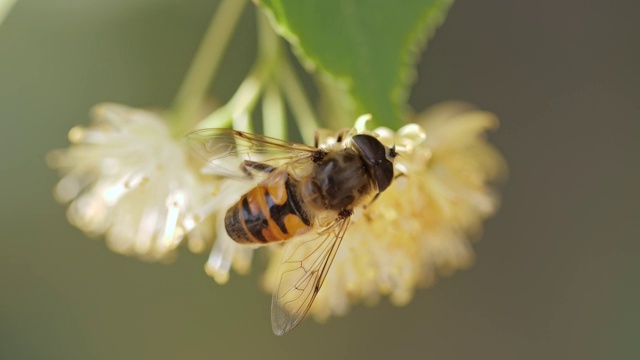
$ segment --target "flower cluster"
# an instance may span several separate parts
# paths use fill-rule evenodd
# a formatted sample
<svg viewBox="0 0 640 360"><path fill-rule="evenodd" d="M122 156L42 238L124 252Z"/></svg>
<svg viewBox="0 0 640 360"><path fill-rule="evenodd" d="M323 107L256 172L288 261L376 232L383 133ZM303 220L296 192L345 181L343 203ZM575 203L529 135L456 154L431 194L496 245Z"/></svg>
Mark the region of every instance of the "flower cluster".
<svg viewBox="0 0 640 360"><path fill-rule="evenodd" d="M138 110L115 104L100 104L93 109L93 123L88 127L74 127L69 131L70 148L51 152L47 159L49 165L58 170L62 178L55 187L54 196L61 202L70 202L67 214L69 222L91 236L105 235L108 246L115 252L142 257L151 260L166 259L183 239L186 233L194 228L196 209L206 201L211 186L197 176L180 144L172 139L170 131L158 115L142 110ZM193 234L190 247L197 250L205 247L205 237Z"/></svg>
<svg viewBox="0 0 640 360"><path fill-rule="evenodd" d="M330 271L311 311L319 319L346 313L350 305L357 302L374 303L383 295L389 295L393 304L402 305L410 301L416 287L430 285L437 273L447 274L470 265L473 260L471 240L482 227L482 221L496 210L497 198L490 184L506 170L500 154L484 138L484 132L497 126L497 120L492 114L471 109L459 104L444 104L415 117L415 122L395 131L381 127L372 132L388 146L396 145L400 155L396 161L397 180L370 207L357 209ZM182 140L174 137L164 119L155 113L114 104L101 104L94 109L94 119L89 127L74 127L69 134L71 147L50 153L47 160L62 175L53 193L58 200L69 204L67 215L70 223L92 236L104 235L108 246L114 251L151 260L170 260L177 245L185 243L194 253L210 249L210 255L204 269L219 283L227 283L231 267L241 274L250 269L254 248L237 244L227 235L224 225L225 211L247 191L250 185L229 179L203 175L202 166ZM280 247L269 248L270 261L264 279L265 287L270 291L281 259ZM365 132L361 123L355 127Z"/></svg>
<svg viewBox="0 0 640 360"><path fill-rule="evenodd" d="M223 224L224 210L236 202L243 185L228 180L223 182L213 177L201 175L202 161L197 159L182 139L173 137L164 117L153 112L105 102L93 108L93 120L89 127L74 127L69 131L70 148L49 152L47 159L49 166L59 171L61 178L53 192L58 202L69 203L67 214L68 221L91 237L104 235L109 248L116 252L152 261L169 261L175 256L175 248L184 241L192 252L211 250L205 269L218 283L226 283L231 267L240 273L248 273L254 250L237 244L225 233Z"/></svg>
<svg viewBox="0 0 640 360"><path fill-rule="evenodd" d="M367 209L357 209L323 286L310 311L317 319L322 320L332 315L344 315L352 303L361 302L373 304L383 295L388 294L392 303L399 306L409 303L417 286L427 286L433 282L437 274L449 274L456 270L468 267L474 259L471 241L481 228L483 220L495 211L498 204L497 197L490 185L491 181L500 177L506 169L502 157L484 138L485 131L496 127L498 123L494 115L457 103L444 103L418 116L413 124L407 125L395 132L382 127L373 131L388 146L396 145L400 154L396 161L396 172L402 175ZM273 282L281 257L277 248L273 251L264 284L268 290Z"/></svg>

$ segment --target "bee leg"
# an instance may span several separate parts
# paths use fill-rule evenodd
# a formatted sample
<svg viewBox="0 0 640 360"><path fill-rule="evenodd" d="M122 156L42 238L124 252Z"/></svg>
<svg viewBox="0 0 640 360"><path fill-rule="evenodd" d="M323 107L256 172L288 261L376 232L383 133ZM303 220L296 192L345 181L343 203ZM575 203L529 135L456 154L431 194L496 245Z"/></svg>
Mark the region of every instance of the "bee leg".
<svg viewBox="0 0 640 360"><path fill-rule="evenodd" d="M345 135L351 130L349 129L344 129L339 132L338 132L336 140L337 143L341 143L344 139Z"/></svg>
<svg viewBox="0 0 640 360"><path fill-rule="evenodd" d="M244 160L240 166L241 170L246 174L250 180L253 176L252 170L261 172L270 173L275 170L275 167L267 164L253 161L249 160Z"/></svg>
<svg viewBox="0 0 640 360"><path fill-rule="evenodd" d="M353 215L353 210L351 209L344 209L339 212L338 217L340 219L344 219L348 218Z"/></svg>
<svg viewBox="0 0 640 360"><path fill-rule="evenodd" d="M381 193L379 192L378 192L369 203L363 206L364 210L368 209L374 202L376 200L377 200Z"/></svg>
<svg viewBox="0 0 640 360"><path fill-rule="evenodd" d="M402 172L401 172L395 176L394 179L394 180L399 178L402 177L407 176L406 173Z"/></svg>

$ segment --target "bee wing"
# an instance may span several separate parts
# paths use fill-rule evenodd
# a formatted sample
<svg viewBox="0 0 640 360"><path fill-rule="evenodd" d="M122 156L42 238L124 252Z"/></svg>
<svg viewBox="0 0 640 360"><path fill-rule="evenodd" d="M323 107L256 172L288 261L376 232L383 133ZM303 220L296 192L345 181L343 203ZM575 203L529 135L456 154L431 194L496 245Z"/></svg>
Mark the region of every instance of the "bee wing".
<svg viewBox="0 0 640 360"><path fill-rule="evenodd" d="M306 237L302 239L290 241L286 244L281 264L276 278L276 282L272 298L272 304L271 315L273 332L277 335L283 335L299 324L309 310L324 281L351 219L348 217L343 219L339 219L318 233L314 233L310 239Z"/></svg>
<svg viewBox="0 0 640 360"><path fill-rule="evenodd" d="M319 149L300 143L291 142L262 135L249 133L230 129L203 129L192 132L185 137L192 150L209 163L212 173L228 177L246 177L246 173L241 170L240 165L243 160L251 160L271 165L276 167L294 160L309 156Z"/></svg>

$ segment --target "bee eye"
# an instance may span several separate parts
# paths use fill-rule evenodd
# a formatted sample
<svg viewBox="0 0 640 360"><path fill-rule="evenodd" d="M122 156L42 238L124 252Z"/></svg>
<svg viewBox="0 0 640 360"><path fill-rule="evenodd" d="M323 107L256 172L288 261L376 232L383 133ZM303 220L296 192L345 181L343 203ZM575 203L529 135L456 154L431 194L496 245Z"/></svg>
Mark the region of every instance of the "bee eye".
<svg viewBox="0 0 640 360"><path fill-rule="evenodd" d="M383 144L375 138L369 135L358 134L352 138L356 146L357 151L359 152L363 159L371 176L376 183L379 192L384 191L392 182L394 175L393 163L389 158L393 159L396 155L395 145L387 152Z"/></svg>
<svg viewBox="0 0 640 360"><path fill-rule="evenodd" d="M386 160L375 167L373 172L379 192L383 191L389 187L394 177L394 172L393 163L390 161Z"/></svg>

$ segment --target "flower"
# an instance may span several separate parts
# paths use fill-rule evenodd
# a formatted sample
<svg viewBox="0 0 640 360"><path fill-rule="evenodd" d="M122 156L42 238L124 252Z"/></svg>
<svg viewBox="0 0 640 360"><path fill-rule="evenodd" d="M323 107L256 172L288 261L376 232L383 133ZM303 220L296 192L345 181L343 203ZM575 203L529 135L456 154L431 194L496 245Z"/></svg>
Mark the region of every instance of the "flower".
<svg viewBox="0 0 640 360"><path fill-rule="evenodd" d="M489 113L471 109L458 103L446 103L416 116L417 124L407 125L395 132L382 127L373 131L387 146L396 145L400 154L395 163L397 172L403 174L367 209L356 209L352 221L325 281L309 312L318 320L346 313L351 304L358 302L373 304L383 295L389 295L391 302L398 306L408 304L417 286L427 286L433 282L437 274L449 274L456 270L470 266L474 258L471 241L481 229L483 220L496 211L499 202L490 182L500 177L506 168L502 157L484 138L485 131L497 127L497 118ZM274 247L271 252L269 264L263 285L270 291L281 260L281 247Z"/></svg>
<svg viewBox="0 0 640 360"><path fill-rule="evenodd" d="M373 304L386 294L395 305L407 305L417 287L430 285L439 273L445 275L470 266L474 258L471 241L481 230L483 220L497 211L498 199L491 183L505 172L506 166L500 154L484 137L485 131L496 127L498 123L494 115L457 103L445 103L416 116L415 123L407 125L395 132L384 127L370 131L389 147L395 145L399 154L395 163L396 173L400 175L371 206L355 209L350 226L323 285L310 311L319 320L346 313L352 304L359 302ZM115 104L102 104L95 107L93 121L89 127L75 127L69 132L70 148L50 152L46 161L63 176L54 189L54 196L61 202L70 204L66 215L72 224L91 236L104 235L108 246L114 251L151 260L171 260L178 245L185 242L192 251L199 252L212 247L204 270L219 283L227 283L231 269L243 274L250 270L254 247L237 244L226 232L224 221L226 211L255 184L211 175L216 172L200 159L196 160L185 142L174 138L165 121L156 113ZM264 277L264 287L271 291L280 264L282 246L269 246L269 264ZM364 117L356 121L355 133L366 132ZM328 136L322 146L334 146L336 139Z"/></svg>
<svg viewBox="0 0 640 360"><path fill-rule="evenodd" d="M182 242L187 232L190 232L188 244L192 251L203 251L212 236L213 226L206 226L206 207L216 183L199 175L198 169L190 159L188 150L182 143L173 138L167 125L160 116L149 111L130 108L119 104L104 103L93 108L93 121L89 127L73 127L69 133L70 147L62 150L55 150L48 154L47 161L50 166L58 170L62 178L55 187L54 194L59 202L70 203L67 213L69 222L90 236L105 235L107 244L113 251L150 260L170 259L176 246Z"/></svg>
<svg viewBox="0 0 640 360"><path fill-rule="evenodd" d="M211 212L215 213L216 238L205 266L205 271L209 275L219 284L225 284L228 280L231 267L237 272L241 274L246 274L250 271L254 247L240 244L234 241L227 233L224 222L226 211L237 202L242 195L251 189L254 184L250 182L244 182L228 179L222 183L212 204Z"/></svg>

